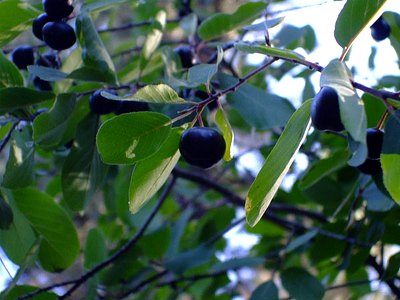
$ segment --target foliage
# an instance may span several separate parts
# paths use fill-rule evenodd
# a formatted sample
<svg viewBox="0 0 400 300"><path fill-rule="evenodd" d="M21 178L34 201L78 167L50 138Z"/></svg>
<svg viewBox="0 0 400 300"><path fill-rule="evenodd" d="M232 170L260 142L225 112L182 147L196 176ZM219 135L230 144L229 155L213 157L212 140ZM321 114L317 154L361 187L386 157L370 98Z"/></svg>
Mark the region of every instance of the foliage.
<svg viewBox="0 0 400 300"><path fill-rule="evenodd" d="M31 23L43 10L41 1L3 0L0 4L0 43L4 53L0 53L0 149L3 160L0 190L0 245L5 254L20 269L0 296L5 299L55 299L60 292L59 299L177 299L186 295L194 299L228 299L240 295L256 299L277 299L283 295L298 299L321 299L333 289L355 299L371 293L370 281L382 281L393 296L400 297L399 274L399 253L389 256L399 243L400 116L399 111L399 74L390 74L378 79L376 86L366 86L356 81L345 60L353 60L349 49L383 12L385 0L347 0L337 19L333 37L344 50L325 67L308 60L301 54L316 49L318 37L311 26L296 28L269 10L274 1L236 1L230 8L227 1L142 1L130 0L74 1L74 11L67 22L75 28L77 43L70 49L56 52L35 38L31 31ZM227 145L223 159L214 167L204 170L191 166L180 157L179 143L182 132L192 126L207 126L219 129ZM310 77L320 73L320 86L331 86L338 94L344 132L319 132L311 127L310 108L314 92ZM62 61L61 69L35 65L20 71L11 60L11 51L22 43L34 45L36 58L53 51ZM381 127L385 133L380 161L383 172L370 176L356 169L368 158L366 127ZM116 95L103 91L100 95L115 105L145 103L150 110L96 115L89 108L89 95L102 88L116 91ZM269 88L271 78L278 80L285 75L304 79L303 102L298 106ZM248 245L244 254L232 254L227 232L240 225L243 233L257 235L257 243ZM384 16L391 27L390 44L400 58L400 15L385 11ZM241 155L253 150L265 160L260 171L239 167ZM189 48L195 64L190 69L174 49L183 44ZM40 91L33 83L34 78L48 81L52 91ZM310 167L301 172L293 165L300 153ZM48 286L37 286L36 274L43 274L53 282ZM252 269L253 278L241 285L242 268ZM264 61L254 68L248 57L255 53L263 56ZM281 186L288 176L295 179L290 188ZM239 280L233 281L227 272L235 272ZM374 67L374 49L371 53L370 69ZM277 34L269 34L272 26ZM256 41L248 43L248 35Z"/></svg>

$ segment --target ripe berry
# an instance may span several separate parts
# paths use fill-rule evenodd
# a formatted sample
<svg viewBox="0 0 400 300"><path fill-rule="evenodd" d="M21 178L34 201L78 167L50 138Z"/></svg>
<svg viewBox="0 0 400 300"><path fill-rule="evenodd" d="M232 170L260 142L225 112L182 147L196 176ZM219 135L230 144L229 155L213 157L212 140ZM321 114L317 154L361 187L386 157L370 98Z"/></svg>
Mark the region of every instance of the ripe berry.
<svg viewBox="0 0 400 300"><path fill-rule="evenodd" d="M62 50L72 47L76 41L75 33L73 28L65 22L61 21L56 21L54 22L49 22L44 25L42 32L43 39L47 45L53 49L58 50Z"/></svg>
<svg viewBox="0 0 400 300"><path fill-rule="evenodd" d="M72 4L72 1L68 0L43 0L42 3L45 11L50 17L54 19L58 19L58 20L69 16L72 12L74 8L71 4Z"/></svg>
<svg viewBox="0 0 400 300"><path fill-rule="evenodd" d="M26 46L22 45L24 46L19 46L15 48L11 54L11 59L16 66L20 69L24 69L26 70L28 65L33 65L34 63L34 55L33 48L29 46Z"/></svg>
<svg viewBox="0 0 400 300"><path fill-rule="evenodd" d="M183 132L180 141L179 149L182 156L188 163L201 168L209 168L221 160L225 152L226 146L223 136L217 131L215 129L202 127L194 127Z"/></svg>
<svg viewBox="0 0 400 300"><path fill-rule="evenodd" d="M149 110L149 106L148 103L144 102L130 101L118 101L118 103L117 107L115 111L115 114L118 115L125 113L135 112L142 111L147 111Z"/></svg>
<svg viewBox="0 0 400 300"><path fill-rule="evenodd" d="M384 17L379 17L379 19L370 27L371 29L371 35L375 41L381 41L385 39L390 36L391 30L390 25L382 18Z"/></svg>
<svg viewBox="0 0 400 300"><path fill-rule="evenodd" d="M341 121L340 115L339 100L337 92L332 88L328 86L325 86L315 95L314 100L311 106L311 119L314 127L317 129L322 131L327 130L339 132L345 129Z"/></svg>
<svg viewBox="0 0 400 300"><path fill-rule="evenodd" d="M42 30L45 24L53 20L53 19L49 17L46 13L43 13L33 20L32 27L32 31L35 36L36 37L41 40L43 40L42 34Z"/></svg>
<svg viewBox="0 0 400 300"><path fill-rule="evenodd" d="M33 85L40 91L52 91L52 87L49 81L43 80L38 77L34 77L33 81Z"/></svg>
<svg viewBox="0 0 400 300"><path fill-rule="evenodd" d="M58 69L61 67L61 63L59 58L56 54L52 53L47 53L42 55L41 55L36 62L36 64L40 66L47 67L51 68Z"/></svg>
<svg viewBox="0 0 400 300"><path fill-rule="evenodd" d="M174 49L174 52L179 55L181 62L182 67L185 68L189 68L193 66L194 62L194 57L190 47L182 45L183 46L178 46L178 47Z"/></svg>
<svg viewBox="0 0 400 300"><path fill-rule="evenodd" d="M364 163L357 167L362 173L371 175L378 174L382 172L380 160L380 156L382 149L383 144L384 132L379 129L375 128L368 128L367 131L366 140L367 144L368 156Z"/></svg>
<svg viewBox="0 0 400 300"><path fill-rule="evenodd" d="M101 115L110 113L115 111L119 105L119 101L111 100L106 98L101 95L101 92L104 91L110 93L114 95L117 95L116 91L112 90L102 89L96 91L90 96L89 100L89 104L91 111L95 114Z"/></svg>

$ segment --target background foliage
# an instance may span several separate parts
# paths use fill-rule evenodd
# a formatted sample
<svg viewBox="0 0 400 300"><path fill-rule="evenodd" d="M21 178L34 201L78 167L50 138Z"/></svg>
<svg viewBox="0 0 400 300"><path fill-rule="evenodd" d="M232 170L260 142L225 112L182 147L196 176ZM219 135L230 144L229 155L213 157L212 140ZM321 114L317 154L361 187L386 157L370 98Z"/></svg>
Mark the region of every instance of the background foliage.
<svg viewBox="0 0 400 300"><path fill-rule="evenodd" d="M367 86L354 81L346 62L351 61L351 46L383 12L384 0L347 0L337 20L333 36L344 51L324 67L302 56L316 49L318 38L311 26L297 27L287 24L270 9L272 4L286 1L136 1L132 0L74 1L74 11L68 22L74 26L78 41L74 47L58 53L63 65L59 70L36 65L20 71L10 60L10 52L22 42L33 46L37 57L52 50L32 36L31 21L43 12L41 1L1 0L0 5L0 80L0 150L2 155L0 196L0 245L5 254L19 269L0 296L5 299L184 299L231 299L237 296L252 299L328 299L334 295L348 299L357 299L374 292L371 287L379 285L377 294L400 297L398 239L400 232L399 223L400 133L398 120L399 72L379 78L375 86ZM185 129L202 123L221 131L227 144L224 160L206 171L186 164L178 150L180 136ZM311 127L310 112L311 99L319 88L312 85L310 76L320 72L322 86L332 86L338 91L342 118L346 131L338 134L317 131ZM140 101L149 103L150 111L98 116L90 111L88 100L93 92L104 87L115 89L119 95L101 92L110 101ZM376 126L385 128L385 140L381 157L383 174L374 176L363 174L356 167L366 160L366 128ZM305 80L301 105L294 104L283 95L274 94L270 87L270 79L279 80L286 75ZM400 58L400 15L387 11L383 15L391 27L390 45ZM251 150L265 159L262 169L238 167L239 158ZM189 45L195 59L194 67L184 68L175 47ZM37 91L33 84L34 76L52 83L52 91ZM300 155L310 166L300 173L294 161ZM253 52L262 55L263 61L255 67L249 57ZM240 253L231 252L234 241L248 246ZM289 189L281 185L288 174L295 180ZM371 49L370 68L374 69L375 49ZM199 89L208 95L203 99L198 98ZM245 233L257 236L256 244ZM47 285L41 284L39 278L47 278ZM272 26L277 34L267 34Z"/></svg>

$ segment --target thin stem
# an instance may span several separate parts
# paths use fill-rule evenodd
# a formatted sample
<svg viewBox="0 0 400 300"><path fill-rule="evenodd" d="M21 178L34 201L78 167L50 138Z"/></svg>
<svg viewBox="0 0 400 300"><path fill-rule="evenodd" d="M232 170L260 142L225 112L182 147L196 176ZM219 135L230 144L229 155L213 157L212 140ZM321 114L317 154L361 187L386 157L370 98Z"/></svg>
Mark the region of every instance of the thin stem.
<svg viewBox="0 0 400 300"><path fill-rule="evenodd" d="M390 111L386 110L379 121L376 127L376 128L381 129L382 129L386 120L388 115L389 115L389 112Z"/></svg>
<svg viewBox="0 0 400 300"><path fill-rule="evenodd" d="M109 33L126 30L129 29L140 27L151 25L154 23L154 20L150 20L146 21L133 23L129 23L122 26L104 29L100 29L96 31L99 33ZM180 22L181 19L179 18L175 18L177 19L170 19L165 22L169 23L175 23Z"/></svg>

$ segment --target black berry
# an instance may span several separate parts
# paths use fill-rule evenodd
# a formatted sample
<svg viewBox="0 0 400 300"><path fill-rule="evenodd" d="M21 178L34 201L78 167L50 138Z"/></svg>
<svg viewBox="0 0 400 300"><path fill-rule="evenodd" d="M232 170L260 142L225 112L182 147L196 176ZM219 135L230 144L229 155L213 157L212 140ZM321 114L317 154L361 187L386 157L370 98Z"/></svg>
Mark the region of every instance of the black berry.
<svg viewBox="0 0 400 300"><path fill-rule="evenodd" d="M72 1L68 0L43 0L42 3L43 3L43 7L45 11L51 18L56 19L61 19L69 16L72 12L74 8L72 5Z"/></svg>
<svg viewBox="0 0 400 300"><path fill-rule="evenodd" d="M194 127L183 132L180 141L179 149L182 156L188 163L201 168L208 168L216 164L220 160L221 160L225 152L226 146L223 136L217 131L215 129L203 127Z"/></svg>
<svg viewBox="0 0 400 300"><path fill-rule="evenodd" d="M178 46L178 47L174 49L174 51L180 58L181 64L183 68L189 68L193 66L194 62L194 58L192 50L191 51L190 47L182 45L183 46Z"/></svg>
<svg viewBox="0 0 400 300"><path fill-rule="evenodd" d="M76 36L73 28L65 22L61 21L56 21L54 22L49 22L44 25L42 32L43 39L50 48L57 50L62 50L67 49L74 45L76 41Z"/></svg>
<svg viewBox="0 0 400 300"><path fill-rule="evenodd" d="M371 35L375 41L381 41L385 39L390 36L391 30L390 25L382 18L384 17L380 17L370 28L371 28Z"/></svg>
<svg viewBox="0 0 400 300"><path fill-rule="evenodd" d="M42 30L45 24L51 21L53 21L53 19L49 17L46 13L43 13L33 20L32 27L32 31L35 37L36 37L41 40L43 40L42 34Z"/></svg>
<svg viewBox="0 0 400 300"><path fill-rule="evenodd" d="M40 79L39 77L35 77L33 80L33 84L38 90L43 91L52 91L52 87L50 83L51 82L49 82L45 80Z"/></svg>
<svg viewBox="0 0 400 300"><path fill-rule="evenodd" d="M339 132L345 129L341 121L340 114L339 101L337 92L332 88L325 85L315 96L313 102L311 106L311 119L314 127L317 129L322 131L327 130Z"/></svg>
<svg viewBox="0 0 400 300"><path fill-rule="evenodd" d="M90 96L89 100L89 104L91 111L95 114L101 115L110 113L115 111L119 105L119 101L107 99L101 95L101 92L105 91L114 95L117 95L116 91L112 90L102 89L96 91Z"/></svg>
<svg viewBox="0 0 400 300"><path fill-rule="evenodd" d="M382 172L380 159L380 155L382 150L384 134L382 130L375 128L367 128L366 140L367 144L368 156L364 163L357 167L362 173L372 175L378 174Z"/></svg>
<svg viewBox="0 0 400 300"><path fill-rule="evenodd" d="M118 105L115 111L115 114L119 115L120 114L133 112L142 111L147 111L149 110L149 106L148 103L144 102L130 101L118 101Z"/></svg>
<svg viewBox="0 0 400 300"><path fill-rule="evenodd" d="M32 47L23 45L24 46L19 46L14 49L11 55L11 59L16 66L20 69L27 69L27 66L35 64L34 63L34 52Z"/></svg>
<svg viewBox="0 0 400 300"><path fill-rule="evenodd" d="M41 55L37 61L36 60L36 64L40 66L47 67L51 68L58 69L61 67L61 63L59 58L56 54L52 53L48 53Z"/></svg>

